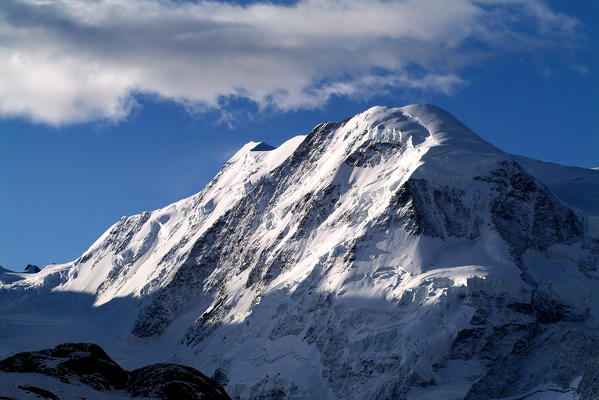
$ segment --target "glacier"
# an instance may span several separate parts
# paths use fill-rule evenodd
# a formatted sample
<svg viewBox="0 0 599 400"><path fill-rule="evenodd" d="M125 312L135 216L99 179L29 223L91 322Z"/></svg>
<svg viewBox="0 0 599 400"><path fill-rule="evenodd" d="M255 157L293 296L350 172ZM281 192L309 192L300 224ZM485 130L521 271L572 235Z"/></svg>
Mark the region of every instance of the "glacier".
<svg viewBox="0 0 599 400"><path fill-rule="evenodd" d="M411 105L398 108L376 106L341 122L320 124L306 135L292 138L276 148L254 141L243 146L201 192L158 210L121 218L82 255L71 263L48 266L34 275L0 271L0 356L78 341L98 343L128 370L153 362L177 362L226 378L226 391L237 399L597 399L599 388L599 170L563 166L508 154L488 143L447 112L433 105Z"/></svg>

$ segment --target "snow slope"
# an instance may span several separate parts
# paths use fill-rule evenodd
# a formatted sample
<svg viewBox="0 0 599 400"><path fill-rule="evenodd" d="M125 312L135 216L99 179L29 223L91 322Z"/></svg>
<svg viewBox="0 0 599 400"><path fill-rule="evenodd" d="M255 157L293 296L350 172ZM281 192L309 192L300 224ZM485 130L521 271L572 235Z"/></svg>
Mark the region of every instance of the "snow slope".
<svg viewBox="0 0 599 400"><path fill-rule="evenodd" d="M597 333L599 233L596 226L598 172L559 166L507 154L481 139L450 114L432 105L412 105L399 108L375 107L339 123L321 123L306 136L295 137L277 148L253 142L241 148L202 192L156 211L122 218L73 263L48 267L37 274L0 286L0 335L3 354L53 345L61 341L94 341L111 351L127 369L158 360L186 363L206 372L217 371L229 375L228 392L244 400L282 396L289 399L510 398L551 390L573 398L591 398L599 389L595 372L599 361Z"/></svg>
<svg viewBox="0 0 599 400"><path fill-rule="evenodd" d="M575 167L568 167L553 163L546 162L521 156L514 156L518 163L524 167L528 172L537 178L550 188L562 201L572 207L577 208L592 216L599 216L599 169L590 169Z"/></svg>

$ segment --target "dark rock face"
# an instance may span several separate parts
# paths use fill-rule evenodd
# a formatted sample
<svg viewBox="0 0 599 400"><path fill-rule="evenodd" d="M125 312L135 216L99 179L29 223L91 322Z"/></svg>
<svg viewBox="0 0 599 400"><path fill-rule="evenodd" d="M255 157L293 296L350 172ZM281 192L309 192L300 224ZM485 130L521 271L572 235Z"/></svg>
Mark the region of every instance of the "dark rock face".
<svg viewBox="0 0 599 400"><path fill-rule="evenodd" d="M581 399L592 399L598 392L596 373L597 341L593 334L577 327L525 325L512 324L493 327L488 336L481 336L474 340L484 345L477 356L486 367L486 373L472 386L464 399L473 400L502 398L516 395L536 387L546 387L539 392L568 392L572 393L571 383L574 378L582 376L585 380L580 383L577 390ZM546 373L552 384L547 386L547 380L540 377L540 372ZM534 360L541 360L543 367L535 366ZM574 364L571 360L577 360Z"/></svg>
<svg viewBox="0 0 599 400"><path fill-rule="evenodd" d="M41 270L37 265L27 264L28 265L24 268L24 272L27 273L36 273L41 271Z"/></svg>
<svg viewBox="0 0 599 400"><path fill-rule="evenodd" d="M584 380L577 388L581 398L590 399L598 390L596 363L598 349L596 332L572 323L585 317L575 314L565 306L545 298L533 297L530 303L505 303L502 297L492 297L481 293L468 300L477 310L471 319L469 327L458 332L453 342L448 359L476 360L485 367L485 372L471 387L464 398L470 400L494 399L513 396L539 386L539 393L563 392L572 392L571 383L574 378L582 376ZM547 386L544 374L548 375L552 384Z"/></svg>
<svg viewBox="0 0 599 400"><path fill-rule="evenodd" d="M547 190L538 183L515 162L511 161L502 161L494 171L488 177L475 177L474 179L490 183L498 194L491 205L492 220L501 235L511 246L517 255L522 254L528 248L543 250L556 243L570 243L579 239L583 233L583 225L575 213L570 209L564 206Z"/></svg>
<svg viewBox="0 0 599 400"><path fill-rule="evenodd" d="M251 149L251 151L270 151L275 149L276 148L264 142L261 142Z"/></svg>
<svg viewBox="0 0 599 400"><path fill-rule="evenodd" d="M70 343L60 345L52 349L35 352L19 353L0 361L0 370L5 372L38 373L58 378L65 383L71 383L79 381L97 390L125 389L128 378L127 372L117 364L97 345L85 343Z"/></svg>
<svg viewBox="0 0 599 400"><path fill-rule="evenodd" d="M336 185L330 185L323 190L317 193L310 193L306 195L301 203L297 205L293 212L302 216L297 229L293 237L295 239L308 236L313 233L312 230L316 227L320 226L335 209L335 206L340 196L340 188Z"/></svg>
<svg viewBox="0 0 599 400"><path fill-rule="evenodd" d="M131 394L135 397L142 396L173 400L184 399L229 399L228 395L220 387L217 382L207 377L191 367L172 364L160 363L137 369L131 372L128 389Z"/></svg>
<svg viewBox="0 0 599 400"><path fill-rule="evenodd" d="M36 373L54 377L67 384L82 384L99 391L126 390L134 397L144 396L165 399L203 399L226 400L230 398L216 381L207 377L193 368L175 364L162 363L140 368L130 372L126 371L116 363L98 345L86 343L66 343L54 348L40 351L19 353L0 361L0 371L14 373ZM45 398L57 399L58 397L46 389L28 385L19 388Z"/></svg>
<svg viewBox="0 0 599 400"><path fill-rule="evenodd" d="M383 216L384 220L378 222L385 228L391 224L401 224L407 232L416 235L423 234L428 236L442 238L451 236L455 237L473 239L479 235L479 227L480 222L474 213L462 201L465 195L462 189L449 187L434 187L424 179L410 179L398 189L391 201L389 214Z"/></svg>

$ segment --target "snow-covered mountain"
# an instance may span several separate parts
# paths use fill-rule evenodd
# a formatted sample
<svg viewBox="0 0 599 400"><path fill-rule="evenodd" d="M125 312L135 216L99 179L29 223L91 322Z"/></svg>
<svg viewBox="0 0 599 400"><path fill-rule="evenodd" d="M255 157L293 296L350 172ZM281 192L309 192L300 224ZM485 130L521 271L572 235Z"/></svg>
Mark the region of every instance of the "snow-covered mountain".
<svg viewBox="0 0 599 400"><path fill-rule="evenodd" d="M500 399L525 398L595 399L599 391L599 171L560 166L505 153L486 142L445 111L430 105L412 105L400 108L374 107L342 122L318 124L308 135L295 137L276 148L254 142L244 145L201 192L164 208L120 219L73 263L48 266L35 275L0 272L0 356L70 341L96 342L108 350L125 369L159 361L180 362L226 378L228 393L242 399Z"/></svg>

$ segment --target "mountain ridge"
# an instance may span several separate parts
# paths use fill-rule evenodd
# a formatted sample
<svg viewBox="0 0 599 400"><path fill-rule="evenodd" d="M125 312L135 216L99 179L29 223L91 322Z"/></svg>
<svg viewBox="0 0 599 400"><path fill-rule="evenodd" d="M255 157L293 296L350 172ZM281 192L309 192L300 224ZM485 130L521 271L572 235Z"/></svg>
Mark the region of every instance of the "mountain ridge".
<svg viewBox="0 0 599 400"><path fill-rule="evenodd" d="M414 105L398 108L376 106L342 122L318 124L307 136L296 136L275 149L252 141L241 148L202 192L158 210L120 219L75 262L46 268L39 274L5 286L16 299L60 294L85 296L86 300L79 313L97 313L115 326L108 330L119 343L111 345L134 365L142 361L130 354L140 347L155 352L154 359L177 359L206 371L227 370L231 378L227 391L241 398L253 399L278 390L288 398L425 398L432 393L468 398L505 398L538 387L557 387L580 397L596 389L589 366L579 360L551 371L541 371L535 361L517 352L518 346L544 350L543 339L565 337L574 330L584 338L580 351L593 351L599 300L595 294L599 248L592 212L578 197L563 201L547 188L559 186L559 178L547 185L526 171L540 170L536 162L520 165L517 158L488 144L450 114L432 105ZM9 325L21 321L17 301L9 299L3 309L12 312ZM575 363L584 386L572 387ZM509 384L510 376L528 368L532 372ZM599 182L590 174L587 182ZM568 332L560 324L573 325Z"/></svg>

